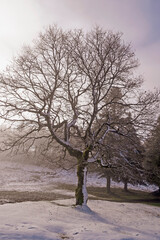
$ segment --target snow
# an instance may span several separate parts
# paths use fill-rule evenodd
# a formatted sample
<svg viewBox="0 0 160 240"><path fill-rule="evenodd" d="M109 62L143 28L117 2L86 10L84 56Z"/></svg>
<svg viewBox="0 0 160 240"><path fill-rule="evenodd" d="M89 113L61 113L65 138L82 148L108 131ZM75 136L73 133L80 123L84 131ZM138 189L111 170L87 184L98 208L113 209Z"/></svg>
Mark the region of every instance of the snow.
<svg viewBox="0 0 160 240"><path fill-rule="evenodd" d="M118 203L96 200L88 200L88 206L74 207L75 201L73 192L65 190L63 190L63 194L70 197L70 199L50 201L29 202L15 203L6 203L0 206L0 240L60 240L64 239L73 240L160 240L160 230L159 226L160 222L160 208L137 203ZM11 162L0 162L0 191L4 190L33 191L53 191L61 194L61 190L57 188L56 189L58 182L64 183L62 182L74 183L76 180L76 173L73 171L67 172L58 170L56 172L46 167L36 166ZM95 174L89 174L88 185L95 184L93 185L100 186L105 185L105 179L98 179Z"/></svg>
<svg viewBox="0 0 160 240"><path fill-rule="evenodd" d="M120 203L116 203L104 201L89 201L88 205L89 207L87 212L86 209L72 207L74 199L68 200L60 200L53 202L29 202L1 205L0 210L1 214L0 219L0 240L6 239L15 240L21 239L24 240L30 239L31 240L59 240L63 239L78 240L134 240L138 239L145 240L160 240L160 230L159 226L160 218L160 208L140 204Z"/></svg>
<svg viewBox="0 0 160 240"><path fill-rule="evenodd" d="M83 194L83 205L87 205L88 196L87 189L87 184L86 186L87 182L87 167L85 167L83 173L84 171L83 184L82 190Z"/></svg>
<svg viewBox="0 0 160 240"><path fill-rule="evenodd" d="M57 169L58 170L53 170L47 167L21 163L20 162L16 162L0 161L0 191L4 190L33 191L37 190L38 191L44 191L51 188L55 190L54 186L58 183L62 183L77 184L77 176L76 171L72 170L69 171ZM87 186L93 186L91 185L102 187L106 186L106 178L99 178L98 174L94 173L87 173ZM145 186L140 185L136 186L128 184L128 188L141 190L148 191L153 191L157 190L157 187L153 185ZM112 181L111 183L111 187L123 187L123 184Z"/></svg>

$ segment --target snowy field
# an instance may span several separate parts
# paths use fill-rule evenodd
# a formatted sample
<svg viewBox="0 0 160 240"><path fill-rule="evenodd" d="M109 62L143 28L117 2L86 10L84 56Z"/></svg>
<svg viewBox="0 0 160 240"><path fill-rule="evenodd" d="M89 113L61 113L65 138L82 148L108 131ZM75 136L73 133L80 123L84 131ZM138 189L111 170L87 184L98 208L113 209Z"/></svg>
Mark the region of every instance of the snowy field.
<svg viewBox="0 0 160 240"><path fill-rule="evenodd" d="M48 189L51 191L55 191L55 186L56 188L57 183L63 183L76 184L77 180L76 171L72 170L68 171L57 169L58 170L53 170L47 167L38 166L29 164L24 164L17 162L0 161L0 191L4 190L33 191L35 190L40 191L47 191ZM99 178L97 174L89 173L87 181L87 187L92 185L102 187L106 186L106 178ZM153 185L145 186L133 186L129 184L128 185L129 188L132 189L142 190L151 192L157 190L157 187ZM123 187L123 183L118 183L111 181L111 187Z"/></svg>
<svg viewBox="0 0 160 240"><path fill-rule="evenodd" d="M140 239L147 240L160 240L160 208L141 204L123 203L115 203L106 201L94 200L88 200L88 207L90 208L82 209L72 207L75 202L74 197L69 199L52 201L28 202L0 205L0 240L56 240L68 239L69 240L136 240ZM37 167L30 165L24 165L17 163L1 162L0 167L0 191L10 190L27 191L61 191L56 188L58 182L64 182L73 183L76 179L76 174L73 172L58 171L56 173L48 168L42 167ZM98 179L93 175L89 175L88 185L93 184L97 186L105 186L105 179ZM75 193L66 191L66 195L72 197Z"/></svg>
<svg viewBox="0 0 160 240"><path fill-rule="evenodd" d="M103 201L89 201L88 205L92 210L82 210L73 208L74 199L72 200L61 200L54 202L27 202L23 203L7 204L0 206L0 239L20 240L60 240L64 239L75 240L134 240L138 239L149 240L156 240L160 239L160 230L159 226L160 222L160 208L152 207L140 204L118 203L114 203Z"/></svg>

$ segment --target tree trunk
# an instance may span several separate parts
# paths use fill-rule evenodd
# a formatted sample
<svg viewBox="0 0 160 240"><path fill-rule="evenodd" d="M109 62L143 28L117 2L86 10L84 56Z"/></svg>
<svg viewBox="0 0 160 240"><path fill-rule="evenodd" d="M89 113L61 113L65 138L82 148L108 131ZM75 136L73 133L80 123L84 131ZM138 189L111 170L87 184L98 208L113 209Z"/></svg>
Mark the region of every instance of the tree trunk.
<svg viewBox="0 0 160 240"><path fill-rule="evenodd" d="M127 192L128 190L128 184L127 180L125 181L124 182L124 191Z"/></svg>
<svg viewBox="0 0 160 240"><path fill-rule="evenodd" d="M82 159L78 159L77 173L78 181L78 185L76 189L76 205L87 205L88 196L87 191L86 185L87 179L87 161L84 161L83 157Z"/></svg>
<svg viewBox="0 0 160 240"><path fill-rule="evenodd" d="M109 174L108 173L106 178L107 180L106 189L107 187L107 193L110 193L111 192L110 188L111 182L111 178Z"/></svg>

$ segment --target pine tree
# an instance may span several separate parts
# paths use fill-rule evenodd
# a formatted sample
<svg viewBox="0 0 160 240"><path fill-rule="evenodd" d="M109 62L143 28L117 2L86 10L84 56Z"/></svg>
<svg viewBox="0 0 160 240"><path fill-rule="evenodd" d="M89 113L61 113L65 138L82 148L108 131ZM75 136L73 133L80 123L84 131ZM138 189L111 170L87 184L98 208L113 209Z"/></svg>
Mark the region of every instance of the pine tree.
<svg viewBox="0 0 160 240"><path fill-rule="evenodd" d="M158 186L159 188L159 195L160 193L160 115L157 120L156 126L152 129L150 136L147 140L146 143L146 152L145 157L146 155L145 162L145 166L148 171L148 181Z"/></svg>
<svg viewBox="0 0 160 240"><path fill-rule="evenodd" d="M102 170L101 177L106 177L107 183L107 192L110 193L110 189L111 177L115 181L124 183L124 190L127 191L127 184L130 183L134 185L137 184L144 184L143 177L142 160L142 156L143 148L135 128L133 120L130 112L128 109L128 107L123 105L122 102L123 93L121 89L117 87L112 90L105 100L109 103L109 102L113 104L108 105L101 116L101 122L106 121L107 117L112 125L113 129L117 129L117 125L119 128L118 130L119 134L115 134L111 132L106 136L104 143L102 147L102 156L104 163L105 169Z"/></svg>

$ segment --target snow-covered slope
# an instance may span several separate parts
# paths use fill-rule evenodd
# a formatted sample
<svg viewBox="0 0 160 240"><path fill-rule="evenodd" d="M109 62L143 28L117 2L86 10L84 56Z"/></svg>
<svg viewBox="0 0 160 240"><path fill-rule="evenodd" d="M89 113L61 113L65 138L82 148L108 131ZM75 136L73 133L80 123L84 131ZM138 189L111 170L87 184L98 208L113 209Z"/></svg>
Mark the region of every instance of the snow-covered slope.
<svg viewBox="0 0 160 240"><path fill-rule="evenodd" d="M138 204L122 203L114 203L103 201L89 201L89 206L91 210L87 209L87 211L75 208L71 206L74 202L74 200L61 200L54 202L30 202L0 205L0 240L20 240L60 240L64 239L73 240L140 240L160 240L160 230L159 226L160 220L160 208Z"/></svg>
<svg viewBox="0 0 160 240"><path fill-rule="evenodd" d="M0 190L19 190L19 191L23 190L33 191L35 190L40 191L40 190L44 191L49 188L49 186L55 187L58 182L65 183L75 184L77 183L77 179L76 172L73 170L67 171L58 169L54 170L50 169L47 167L26 164L18 162L16 162L0 161ZM91 186L91 185L104 187L106 184L106 180L105 178L101 178L96 174L91 173L93 174L88 174L87 182L87 186ZM142 190L149 191L154 191L157 189L156 186L152 185L146 186L133 186L129 184L128 185L129 188ZM114 187L123 187L123 183L116 183L112 181L111 185Z"/></svg>
<svg viewBox="0 0 160 240"><path fill-rule="evenodd" d="M160 230L159 226L160 222L160 208L141 204L123 203L117 203L102 201L89 200L88 205L90 209L84 209L74 208L75 198L70 199L53 201L28 202L0 205L0 240L63 240L61 239L70 240L160 240ZM33 191L42 191L44 192L49 190L62 192L60 189L55 189L58 182L76 183L76 173L57 170L57 172L45 167L29 165L12 162L0 162L0 191L4 190ZM88 185L105 186L105 179L98 179L96 175L90 174L88 180ZM74 196L73 192L62 191L67 196Z"/></svg>

